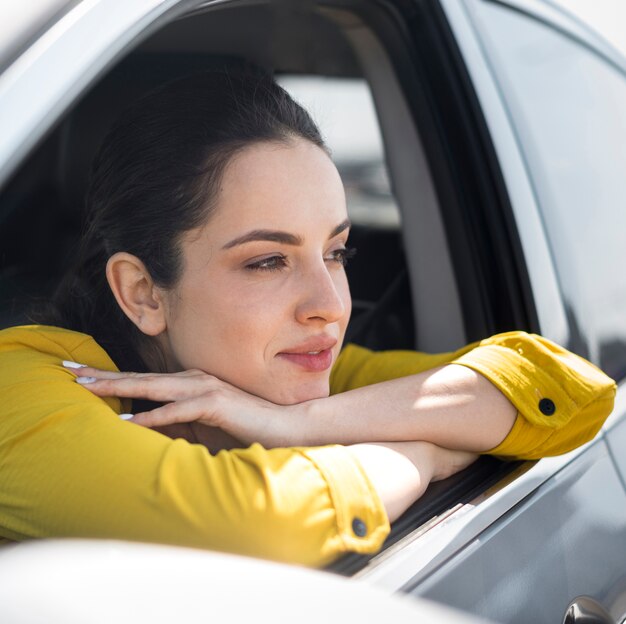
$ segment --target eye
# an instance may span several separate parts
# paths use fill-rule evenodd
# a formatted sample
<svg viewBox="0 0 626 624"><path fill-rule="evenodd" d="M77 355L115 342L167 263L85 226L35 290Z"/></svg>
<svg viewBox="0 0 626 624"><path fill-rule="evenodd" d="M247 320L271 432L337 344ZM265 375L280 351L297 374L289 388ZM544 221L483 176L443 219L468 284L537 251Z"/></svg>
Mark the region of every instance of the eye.
<svg viewBox="0 0 626 624"><path fill-rule="evenodd" d="M281 255L276 255L267 257L249 264L245 265L245 269L249 270L264 271L275 271L280 270L287 266L287 258Z"/></svg>
<svg viewBox="0 0 626 624"><path fill-rule="evenodd" d="M356 248L342 248L332 251L328 260L329 260L337 263L344 267L347 265L349 260L355 256L356 252Z"/></svg>

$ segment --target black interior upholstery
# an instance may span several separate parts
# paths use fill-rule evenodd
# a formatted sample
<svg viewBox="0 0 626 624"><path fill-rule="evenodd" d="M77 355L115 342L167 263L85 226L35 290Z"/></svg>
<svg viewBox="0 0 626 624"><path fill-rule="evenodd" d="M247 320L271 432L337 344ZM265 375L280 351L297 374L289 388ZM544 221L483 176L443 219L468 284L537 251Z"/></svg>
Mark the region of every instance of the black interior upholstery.
<svg viewBox="0 0 626 624"><path fill-rule="evenodd" d="M413 349L415 344L413 314L409 280L400 232L392 229L384 229L355 225L351 230L349 245L355 247L357 252L347 269L353 303L353 311L350 324L346 335L346 341L362 345L374 350L395 349Z"/></svg>

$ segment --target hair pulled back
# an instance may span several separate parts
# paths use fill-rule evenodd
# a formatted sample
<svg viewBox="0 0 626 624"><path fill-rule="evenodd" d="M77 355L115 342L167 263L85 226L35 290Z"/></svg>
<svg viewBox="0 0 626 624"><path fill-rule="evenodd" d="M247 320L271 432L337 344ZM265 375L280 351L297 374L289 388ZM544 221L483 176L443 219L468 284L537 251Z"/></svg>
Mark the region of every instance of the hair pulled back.
<svg viewBox="0 0 626 624"><path fill-rule="evenodd" d="M165 288L174 287L182 272L181 239L184 233L205 223L212 213L223 172L232 158L244 148L260 142L286 142L299 136L325 149L319 130L307 112L268 76L252 70L215 70L196 74L168 83L145 96L128 108L107 135L93 163L86 199L87 219L76 265L57 290L47 322L92 335L122 370L145 370L163 367L156 343L139 331L118 306L106 280L105 269L108 258L121 250L135 255L144 263L156 285Z"/></svg>

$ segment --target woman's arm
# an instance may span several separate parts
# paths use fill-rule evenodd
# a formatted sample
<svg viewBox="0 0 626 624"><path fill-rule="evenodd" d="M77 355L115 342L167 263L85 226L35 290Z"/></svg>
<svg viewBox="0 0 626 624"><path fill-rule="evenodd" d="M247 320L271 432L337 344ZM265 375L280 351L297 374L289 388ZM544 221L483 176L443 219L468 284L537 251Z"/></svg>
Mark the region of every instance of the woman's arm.
<svg viewBox="0 0 626 624"><path fill-rule="evenodd" d="M592 364L544 338L522 332L511 332L495 336L450 354L435 356L409 352L374 353L356 347L358 357L340 363L341 388L348 392L294 406L278 406L249 395L200 371L190 371L173 375L134 375L87 370L85 374L95 376L96 381L88 387L101 396L143 397L171 403L150 412L135 415L134 422L148 426L195 421L222 428L244 442L259 441L268 447L335 442L349 443L367 441L423 440L447 447L477 452L489 451L504 456L532 459L565 452L591 439L611 411L616 390L615 383ZM394 373L407 376L392 380ZM434 364L435 369L420 370ZM407 375L410 369L420 372Z"/></svg>
<svg viewBox="0 0 626 624"><path fill-rule="evenodd" d="M477 455L467 452L454 451L423 442L399 442L401 443L358 444L346 447L347 451L356 458L380 497L390 521L394 521L417 499L423 494L430 482L442 480L464 469L477 459Z"/></svg>
<svg viewBox="0 0 626 624"><path fill-rule="evenodd" d="M377 441L398 442L414 440L427 441L442 447L473 452L481 452L495 447L505 439L515 421L517 410L503 394L483 376L464 366L450 365L415 375L368 386L322 399L315 400L289 407L273 406L271 416L264 409L257 412L260 403L253 407L233 401L233 408L224 407L216 416L224 430L246 446L257 441L266 447L315 446L338 443L344 445ZM213 437L220 429L199 426L197 421L192 421L197 438L187 437L190 441L203 442L211 449L216 443ZM135 423L151 425L159 416L159 412L135 416ZM169 417L181 416L186 406L170 404Z"/></svg>
<svg viewBox="0 0 626 624"><path fill-rule="evenodd" d="M360 388L326 398L300 404L301 413L287 416L291 421L285 429L289 437L295 429L301 429L297 437L304 436L298 444L319 445L333 441L344 444L373 441L424 440L443 447L474 452L484 452L497 446L506 438L515 421L517 410L504 394L482 375L466 367L458 365L447 365L429 371ZM233 431L235 436L244 434Z"/></svg>
<svg viewBox="0 0 626 624"><path fill-rule="evenodd" d="M516 331L496 335L465 347L453 353L429 354L404 351L375 353L361 347L350 345L343 351L331 375L331 386L334 392L342 392L397 377L415 374L447 364L461 365L478 373L493 384L515 407L517 414L511 431L498 446L488 451L493 454L509 458L534 459L564 453L592 439L612 410L616 391L616 383L593 364L545 338L537 335Z"/></svg>
<svg viewBox="0 0 626 624"><path fill-rule="evenodd" d="M257 441L266 447L316 446L337 443L424 441L448 448L474 452L484 451L494 447L504 439L514 423L516 410L504 395L483 376L463 366L449 365L434 370L361 388L329 397L294 405L280 406L246 393L200 371L187 371L170 375L117 373L87 369L82 370L78 381L100 396L137 397L170 402L149 412L134 415L133 422L151 427L196 421L212 427L218 427L247 445Z"/></svg>

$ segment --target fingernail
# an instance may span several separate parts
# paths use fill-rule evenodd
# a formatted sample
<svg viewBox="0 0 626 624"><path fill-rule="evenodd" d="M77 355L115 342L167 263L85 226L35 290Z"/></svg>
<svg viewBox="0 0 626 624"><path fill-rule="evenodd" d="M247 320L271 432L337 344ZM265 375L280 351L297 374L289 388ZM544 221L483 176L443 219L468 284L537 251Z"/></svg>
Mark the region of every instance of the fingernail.
<svg viewBox="0 0 626 624"><path fill-rule="evenodd" d="M133 418L134 416L133 414L127 413L121 413L123 414L119 414L120 419L125 420L129 420Z"/></svg>
<svg viewBox="0 0 626 624"><path fill-rule="evenodd" d="M94 377L76 377L75 381L81 384L89 384L95 382L97 379Z"/></svg>
<svg viewBox="0 0 626 624"><path fill-rule="evenodd" d="M73 369L77 369L81 368L86 367L86 365L71 361L66 361L65 359L62 363L64 367Z"/></svg>

